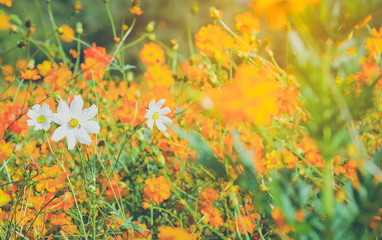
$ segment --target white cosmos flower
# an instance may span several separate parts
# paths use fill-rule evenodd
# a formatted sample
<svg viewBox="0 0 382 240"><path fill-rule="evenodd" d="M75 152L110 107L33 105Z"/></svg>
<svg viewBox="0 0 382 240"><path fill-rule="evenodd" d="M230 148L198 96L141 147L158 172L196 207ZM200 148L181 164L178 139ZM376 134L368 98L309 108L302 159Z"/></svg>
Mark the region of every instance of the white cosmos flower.
<svg viewBox="0 0 382 240"><path fill-rule="evenodd" d="M38 103L31 107L33 108L27 112L27 116L31 118L30 120L27 120L28 126L35 126L34 130L38 130L42 129L47 130L50 128L50 124L52 120L53 114L48 104L44 103L42 107L42 109Z"/></svg>
<svg viewBox="0 0 382 240"><path fill-rule="evenodd" d="M52 136L52 140L57 142L66 136L68 148L70 150L76 147L77 139L80 143L90 145L92 141L88 133L99 133L100 129L100 126L98 122L90 119L96 116L98 112L97 106L93 104L91 107L82 110L84 103L80 95L76 95L73 100L70 107L68 105L65 101L61 100L58 105L57 112L53 116L53 121L61 126L57 128L54 132Z"/></svg>
<svg viewBox="0 0 382 240"><path fill-rule="evenodd" d="M165 115L171 112L170 108L168 107L161 109L166 99L162 99L157 102L157 104L155 104L155 100L153 99L149 104L149 108L146 110L147 112L144 117L149 119L148 120L147 125L149 129L153 128L154 121L160 131L164 132L168 128L163 124L168 124L172 123L172 120L164 115Z"/></svg>

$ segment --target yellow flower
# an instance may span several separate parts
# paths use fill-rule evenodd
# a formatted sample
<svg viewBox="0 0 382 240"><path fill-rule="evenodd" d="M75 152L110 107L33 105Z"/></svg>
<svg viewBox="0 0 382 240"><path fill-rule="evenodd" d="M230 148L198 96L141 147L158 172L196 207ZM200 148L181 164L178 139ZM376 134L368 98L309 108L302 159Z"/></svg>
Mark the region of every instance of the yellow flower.
<svg viewBox="0 0 382 240"><path fill-rule="evenodd" d="M7 7L11 7L12 5L13 0L0 0L0 4L3 4L7 6Z"/></svg>
<svg viewBox="0 0 382 240"><path fill-rule="evenodd" d="M307 6L316 4L319 0L255 0L253 6L253 10L254 8L255 13L261 16L265 16L267 18L269 26L275 29L279 29L284 27L287 21L288 15L295 14L304 10Z"/></svg>
<svg viewBox="0 0 382 240"><path fill-rule="evenodd" d="M69 26L64 24L59 27L60 31L62 30L61 34L59 36L62 41L70 43L71 42L73 42L74 32L74 30L70 27Z"/></svg>
<svg viewBox="0 0 382 240"><path fill-rule="evenodd" d="M6 193L4 192L0 189L0 207L4 205L9 201L11 200L10 196Z"/></svg>
<svg viewBox="0 0 382 240"><path fill-rule="evenodd" d="M0 30L7 30L10 23L9 21L9 17L8 14L4 13L2 14L0 14Z"/></svg>

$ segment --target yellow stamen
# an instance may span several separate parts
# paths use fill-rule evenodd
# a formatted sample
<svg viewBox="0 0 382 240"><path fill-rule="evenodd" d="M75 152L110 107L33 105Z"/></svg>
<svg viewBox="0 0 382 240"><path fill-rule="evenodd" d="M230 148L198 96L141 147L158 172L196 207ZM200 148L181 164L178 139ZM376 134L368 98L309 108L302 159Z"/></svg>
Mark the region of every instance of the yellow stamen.
<svg viewBox="0 0 382 240"><path fill-rule="evenodd" d="M78 120L74 118L72 118L69 122L69 126L73 128L76 128L79 124Z"/></svg>
<svg viewBox="0 0 382 240"><path fill-rule="evenodd" d="M159 118L159 112L155 112L152 116L153 120L158 120Z"/></svg>
<svg viewBox="0 0 382 240"><path fill-rule="evenodd" d="M38 123L44 123L46 120L45 116L42 115L38 117L37 120Z"/></svg>

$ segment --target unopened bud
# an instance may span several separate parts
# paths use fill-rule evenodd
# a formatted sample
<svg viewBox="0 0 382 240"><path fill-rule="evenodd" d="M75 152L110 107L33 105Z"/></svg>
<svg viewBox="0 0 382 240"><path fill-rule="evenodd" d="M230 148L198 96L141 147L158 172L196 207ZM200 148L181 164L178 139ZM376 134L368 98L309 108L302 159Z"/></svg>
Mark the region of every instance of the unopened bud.
<svg viewBox="0 0 382 240"><path fill-rule="evenodd" d="M17 32L18 28L16 25L11 24L9 28L9 34L11 34Z"/></svg>
<svg viewBox="0 0 382 240"><path fill-rule="evenodd" d="M81 22L77 22L76 25L76 33L80 35L83 33L83 29L82 24Z"/></svg>
<svg viewBox="0 0 382 240"><path fill-rule="evenodd" d="M156 39L156 35L154 33L150 33L149 35L148 33L148 39L151 41L155 41Z"/></svg>
<svg viewBox="0 0 382 240"><path fill-rule="evenodd" d="M198 5L196 3L191 7L191 11L190 9L192 15L196 15L199 9Z"/></svg>
<svg viewBox="0 0 382 240"><path fill-rule="evenodd" d="M179 46L177 42L178 41L172 40L170 40L170 45L173 50L178 50Z"/></svg>
<svg viewBox="0 0 382 240"><path fill-rule="evenodd" d="M31 20L27 20L25 23L25 27L28 28L32 27L32 21Z"/></svg>
<svg viewBox="0 0 382 240"><path fill-rule="evenodd" d="M156 25L155 21L150 21L145 28L146 31L150 33L154 31L155 27L155 23Z"/></svg>
<svg viewBox="0 0 382 240"><path fill-rule="evenodd" d="M117 44L118 43L119 43L121 39L118 37L114 37L113 39L113 43Z"/></svg>
<svg viewBox="0 0 382 240"><path fill-rule="evenodd" d="M128 25L124 24L123 24L122 29L125 33L129 28Z"/></svg>
<svg viewBox="0 0 382 240"><path fill-rule="evenodd" d="M56 32L60 35L64 34L64 31L62 27L58 27L60 28L57 28Z"/></svg>
<svg viewBox="0 0 382 240"><path fill-rule="evenodd" d="M75 1L74 8L73 6L73 11L74 13L78 13L79 11L83 10L82 3L79 1Z"/></svg>
<svg viewBox="0 0 382 240"><path fill-rule="evenodd" d="M214 20L223 18L222 17L222 11L219 10L214 7L212 7L212 9L211 7L209 11L210 15L210 17Z"/></svg>
<svg viewBox="0 0 382 240"><path fill-rule="evenodd" d="M212 75L208 75L207 81L209 82L211 86L215 88L216 87L219 85L218 82L217 76L214 74L210 74Z"/></svg>

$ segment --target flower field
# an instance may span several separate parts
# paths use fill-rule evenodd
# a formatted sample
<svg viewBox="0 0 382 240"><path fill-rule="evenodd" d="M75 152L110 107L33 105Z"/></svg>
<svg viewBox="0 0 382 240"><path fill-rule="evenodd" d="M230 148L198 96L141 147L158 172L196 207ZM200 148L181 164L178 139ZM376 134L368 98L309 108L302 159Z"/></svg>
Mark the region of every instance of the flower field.
<svg viewBox="0 0 382 240"><path fill-rule="evenodd" d="M382 0L275 0L227 1L227 6L218 1L62 0L0 0L0 240L19 239L148 239L171 240L223 239L227 240L312 239L339 240L382 239L382 70ZM102 29L102 34L95 35L97 28Z"/></svg>

